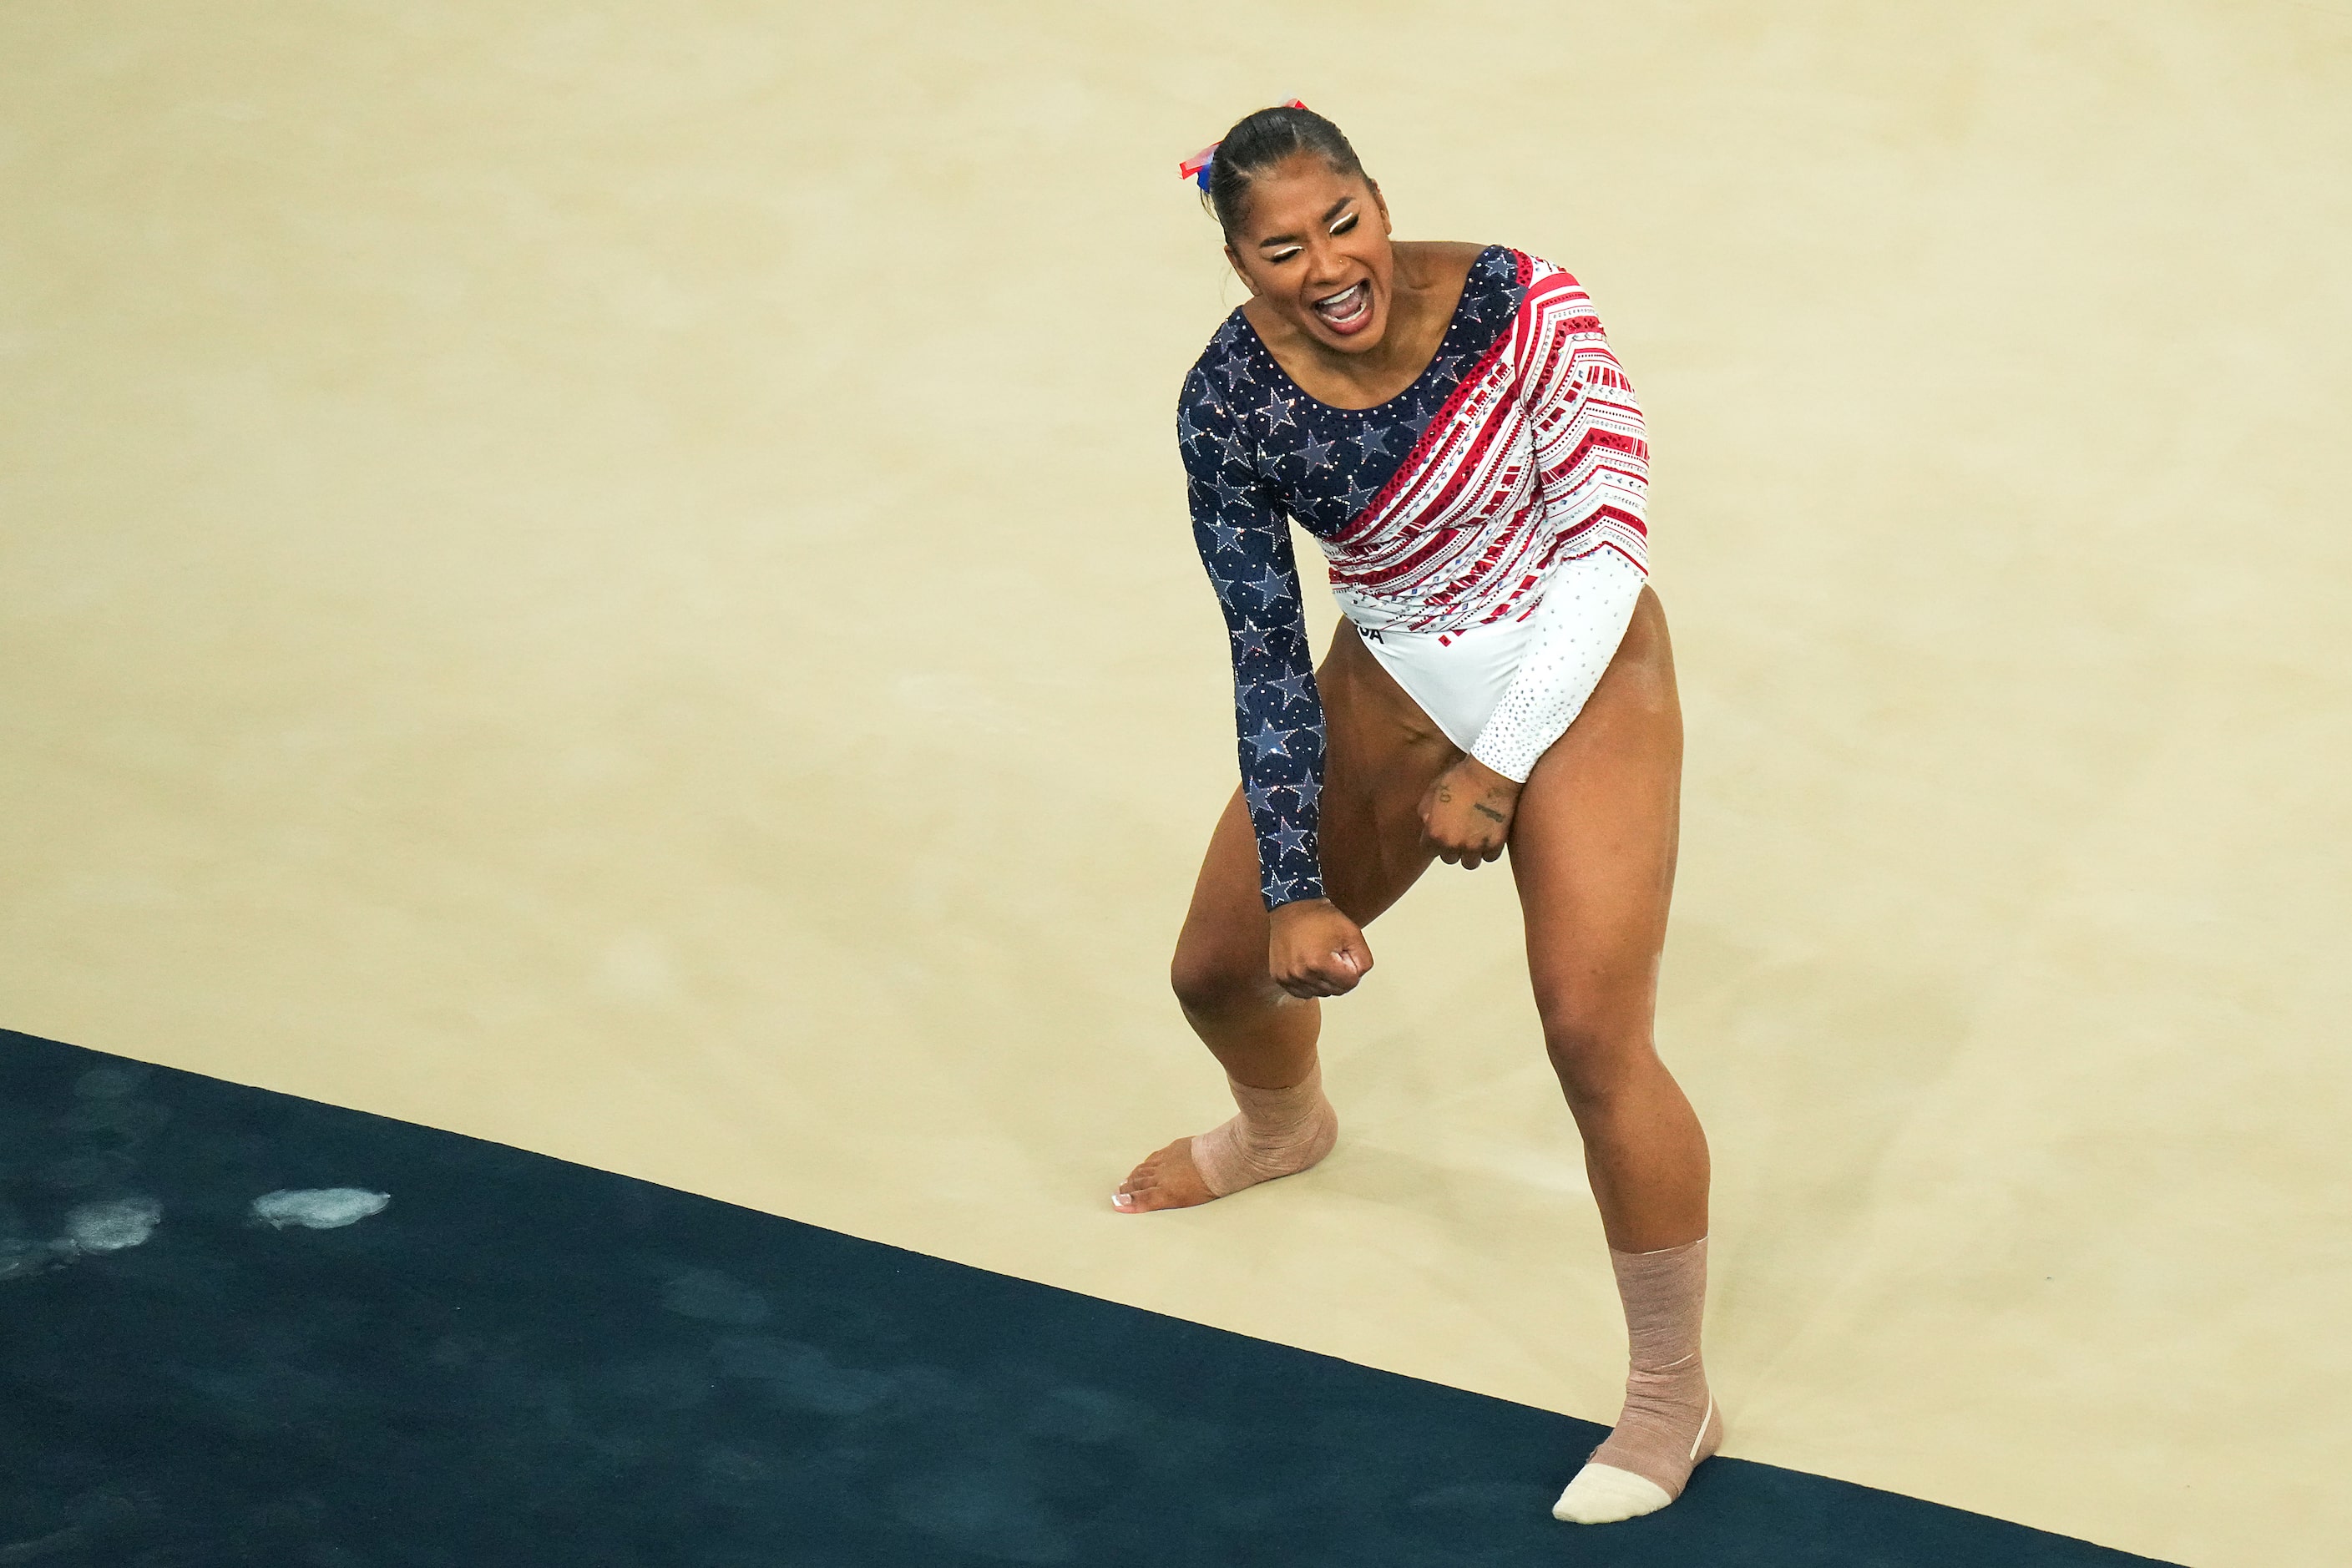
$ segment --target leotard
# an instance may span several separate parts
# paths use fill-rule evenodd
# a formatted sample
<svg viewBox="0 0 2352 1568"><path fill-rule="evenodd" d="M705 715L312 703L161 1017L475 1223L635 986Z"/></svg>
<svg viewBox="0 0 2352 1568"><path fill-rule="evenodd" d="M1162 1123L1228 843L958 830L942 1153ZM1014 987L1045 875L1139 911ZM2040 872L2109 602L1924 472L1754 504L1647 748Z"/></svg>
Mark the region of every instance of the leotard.
<svg viewBox="0 0 2352 1568"><path fill-rule="evenodd" d="M1298 521L1325 550L1335 597L1372 651L1464 750L1519 782L1575 717L1617 646L1646 571L1646 444L1640 409L1581 286L1559 268L1502 246L1479 253L1433 363L1397 397L1369 410L1335 409L1306 395L1278 365L1239 309L1225 320L1185 379L1177 418L1195 538L1229 629L1243 787L1259 846L1262 893L1267 907L1324 896L1318 835L1325 742L1287 519Z"/></svg>

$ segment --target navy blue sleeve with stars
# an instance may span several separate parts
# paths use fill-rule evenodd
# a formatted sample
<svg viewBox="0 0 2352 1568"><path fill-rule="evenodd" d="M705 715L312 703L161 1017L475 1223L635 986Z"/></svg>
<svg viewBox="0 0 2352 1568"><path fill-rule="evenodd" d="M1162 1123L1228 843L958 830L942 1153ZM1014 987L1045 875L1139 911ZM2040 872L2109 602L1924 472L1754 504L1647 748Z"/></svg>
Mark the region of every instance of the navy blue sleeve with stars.
<svg viewBox="0 0 2352 1568"><path fill-rule="evenodd" d="M1314 681L1297 574L1286 518L1259 468L1257 451L1230 398L1241 385L1219 386L1203 363L1186 379L1179 410L1178 428L1197 547L1223 611L1231 647L1241 776L1258 845L1262 895L1267 907L1324 896L1317 831L1325 753L1324 714Z"/></svg>

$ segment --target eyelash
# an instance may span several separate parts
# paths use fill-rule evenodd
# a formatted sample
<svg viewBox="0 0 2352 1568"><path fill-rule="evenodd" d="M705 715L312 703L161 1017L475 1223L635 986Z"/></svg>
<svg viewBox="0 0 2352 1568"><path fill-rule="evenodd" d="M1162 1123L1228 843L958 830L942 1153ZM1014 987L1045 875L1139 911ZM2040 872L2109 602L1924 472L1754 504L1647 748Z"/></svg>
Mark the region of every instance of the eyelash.
<svg viewBox="0 0 2352 1568"><path fill-rule="evenodd" d="M1329 231L1334 237L1347 234L1358 224L1360 214L1351 213L1331 227ZM1278 264L1294 258L1303 253L1298 249L1290 249L1280 252L1269 258L1274 263Z"/></svg>

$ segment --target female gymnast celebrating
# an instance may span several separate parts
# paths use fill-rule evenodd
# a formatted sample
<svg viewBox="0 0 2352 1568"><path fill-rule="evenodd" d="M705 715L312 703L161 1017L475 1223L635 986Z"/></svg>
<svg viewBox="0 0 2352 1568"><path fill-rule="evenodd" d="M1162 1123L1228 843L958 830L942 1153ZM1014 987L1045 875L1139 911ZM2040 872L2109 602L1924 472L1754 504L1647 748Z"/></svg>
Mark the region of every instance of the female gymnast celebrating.
<svg viewBox="0 0 2352 1568"><path fill-rule="evenodd" d="M1254 112L1192 162L1250 300L1225 320L1184 382L1177 420L1196 540L1231 637L1242 781L1213 834L1171 966L1183 1015L1224 1069L1240 1114L1216 1130L1169 1144L1134 1169L1113 1201L1129 1214L1190 1206L1311 1167L1334 1145L1338 1121L1320 1088L1318 998L1351 993L1373 966L1362 928L1398 900L1433 858L1475 869L1509 852L1546 1046L1579 1130L1628 1321L1632 1369L1618 1426L1566 1487L1554 1514L1588 1524L1646 1514L1671 1502L1722 1436L1700 1354L1710 1162L1701 1126L1653 1044L1655 992L1677 847L1681 726L1667 627L1644 576L1646 441L1633 392L1579 283L1557 267L1502 246L1393 241L1385 200L1335 124L1297 104ZM1287 519L1321 543L1343 618L1319 669L1311 669Z"/></svg>

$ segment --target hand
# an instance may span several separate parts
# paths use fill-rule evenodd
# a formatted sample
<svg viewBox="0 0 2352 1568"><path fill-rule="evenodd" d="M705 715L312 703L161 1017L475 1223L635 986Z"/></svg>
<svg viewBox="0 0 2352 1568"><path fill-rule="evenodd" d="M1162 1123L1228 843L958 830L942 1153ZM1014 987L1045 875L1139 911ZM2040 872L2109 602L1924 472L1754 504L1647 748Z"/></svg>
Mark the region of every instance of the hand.
<svg viewBox="0 0 2352 1568"><path fill-rule="evenodd" d="M1269 970L1276 982L1289 994L1302 998L1342 995L1352 990L1374 963L1360 927L1328 900L1317 899L1281 904L1270 912Z"/></svg>
<svg viewBox="0 0 2352 1568"><path fill-rule="evenodd" d="M1474 757L1465 756L1433 783L1419 804L1424 840L1441 860L1473 869L1500 857L1506 847L1522 786L1489 768Z"/></svg>

